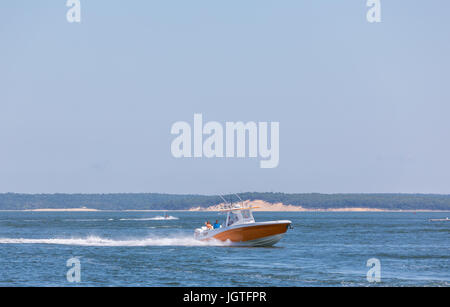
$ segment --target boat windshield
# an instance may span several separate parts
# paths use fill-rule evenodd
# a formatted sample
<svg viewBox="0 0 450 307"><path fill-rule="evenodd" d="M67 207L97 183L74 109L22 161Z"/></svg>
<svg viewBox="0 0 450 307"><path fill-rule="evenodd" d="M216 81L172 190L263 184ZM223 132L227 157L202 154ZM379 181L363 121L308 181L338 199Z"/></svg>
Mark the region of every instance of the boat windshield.
<svg viewBox="0 0 450 307"><path fill-rule="evenodd" d="M242 210L242 215L244 219L248 219L251 218L251 214L250 210Z"/></svg>
<svg viewBox="0 0 450 307"><path fill-rule="evenodd" d="M228 218L228 226L230 226L238 222L239 220L239 214L233 213L235 212L230 212Z"/></svg>
<svg viewBox="0 0 450 307"><path fill-rule="evenodd" d="M227 226L229 226L237 224L250 223L254 222L254 219L251 210L240 210L238 211L233 211L229 212L227 222Z"/></svg>

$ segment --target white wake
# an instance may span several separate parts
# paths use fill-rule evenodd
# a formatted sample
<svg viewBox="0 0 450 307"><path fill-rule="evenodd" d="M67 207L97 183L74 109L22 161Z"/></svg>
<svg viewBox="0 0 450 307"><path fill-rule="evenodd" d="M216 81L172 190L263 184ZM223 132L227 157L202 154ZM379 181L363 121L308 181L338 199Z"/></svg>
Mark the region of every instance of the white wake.
<svg viewBox="0 0 450 307"><path fill-rule="evenodd" d="M124 221L141 221L158 220L178 220L178 218L173 216L164 217L162 216L155 216L157 217L147 218L122 218L119 220Z"/></svg>
<svg viewBox="0 0 450 307"><path fill-rule="evenodd" d="M84 238L54 238L38 239L16 238L0 238L0 244L42 244L65 245L90 246L118 247L123 246L131 246L129 247L138 246L226 246L228 243L215 240L206 242L197 240L190 236L176 237L151 237L136 239L111 239L94 236L89 236Z"/></svg>

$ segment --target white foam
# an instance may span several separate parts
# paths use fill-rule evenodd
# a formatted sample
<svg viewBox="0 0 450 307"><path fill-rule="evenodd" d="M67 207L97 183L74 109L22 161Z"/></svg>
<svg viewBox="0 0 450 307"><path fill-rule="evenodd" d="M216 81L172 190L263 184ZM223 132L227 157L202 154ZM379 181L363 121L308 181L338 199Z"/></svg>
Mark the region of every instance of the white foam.
<svg viewBox="0 0 450 307"><path fill-rule="evenodd" d="M62 221L69 222L89 222L102 221L106 221L103 219L65 219Z"/></svg>
<svg viewBox="0 0 450 307"><path fill-rule="evenodd" d="M151 237L136 239L120 240L110 239L94 236L90 236L83 238L54 238L38 239L16 238L0 238L0 244L43 244L66 245L91 246L103 246L107 247L122 246L198 246L223 246L228 245L228 243L215 240L206 242L197 240L190 236L174 237Z"/></svg>
<svg viewBox="0 0 450 307"><path fill-rule="evenodd" d="M119 220L124 221L141 221L158 220L178 220L178 218L173 216L164 217L162 216L155 216L157 217L147 218L123 218Z"/></svg>

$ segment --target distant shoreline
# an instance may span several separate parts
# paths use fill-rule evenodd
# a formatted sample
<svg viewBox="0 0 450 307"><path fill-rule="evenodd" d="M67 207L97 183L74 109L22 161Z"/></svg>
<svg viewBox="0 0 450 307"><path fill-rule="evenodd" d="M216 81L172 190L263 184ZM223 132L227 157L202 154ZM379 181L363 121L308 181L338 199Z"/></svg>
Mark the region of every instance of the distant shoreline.
<svg viewBox="0 0 450 307"><path fill-rule="evenodd" d="M395 209L371 208L362 206L356 207L326 208L305 208L301 206L280 203L273 203L262 200L247 200L242 202L236 203L245 207L252 207L255 212L376 212L446 212L450 212L450 210L416 209ZM168 211L175 212L219 212L229 204L221 203L220 204L204 207L199 206L186 209L116 209L100 209L90 208L86 206L75 208L77 207L67 208L43 208L15 210L0 210L0 212L4 211L27 212L161 212L159 213Z"/></svg>
<svg viewBox="0 0 450 307"><path fill-rule="evenodd" d="M335 213L343 212L341 213L350 212L362 212L375 213L379 212L406 213L413 213L418 212L431 213L435 212L436 213L442 212L443 213L450 212L450 210L428 210L424 209L420 210L394 210L371 208L341 208L319 209L312 209L298 208L297 210L289 209L272 209L266 208L262 209L254 209L255 212L314 212L318 213L325 212L337 212ZM210 208L193 208L186 210L173 210L169 209L165 210L104 210L85 208L72 208L60 209L43 208L39 209L10 210L0 210L0 212L65 212L69 213L84 212L157 212L161 213L166 212L220 212L220 209Z"/></svg>
<svg viewBox="0 0 450 307"><path fill-rule="evenodd" d="M368 212L372 213L383 212L390 212L394 213L396 212L400 213L405 212L405 213L410 212L410 213L419 212L430 212L430 213L434 212L438 213L439 212L450 212L450 210L390 210L386 209L368 208L334 208L332 209L314 209L292 210L253 210L256 212L318 212L316 213L325 212L337 212L335 213L342 212L342 213L349 212ZM183 211L196 212L220 212L220 210L185 210Z"/></svg>
<svg viewBox="0 0 450 307"><path fill-rule="evenodd" d="M185 210L189 211L202 210L211 211L212 207L220 205L224 202L236 202L241 199L251 201L253 205L259 202L258 207L265 202L260 211L294 211L317 212L321 211L344 212L352 211L363 212L373 212L444 211L450 211L450 195L445 194L335 194L303 193L297 194L262 192L242 192L238 194L215 195L175 194L147 193L86 194L30 194L0 193L0 210L52 211L70 212L95 211L127 211L156 212L168 210Z"/></svg>
<svg viewBox="0 0 450 307"><path fill-rule="evenodd" d="M272 203L261 200L248 200L241 202L244 206L251 207L255 207L254 211L275 212L450 212L450 210L443 210L421 209L414 210L412 209L385 209L379 208L357 207L335 208L305 208L301 206L287 205L280 203ZM204 208L199 207L195 208L191 208L190 211L220 211L225 204L223 203L221 204Z"/></svg>

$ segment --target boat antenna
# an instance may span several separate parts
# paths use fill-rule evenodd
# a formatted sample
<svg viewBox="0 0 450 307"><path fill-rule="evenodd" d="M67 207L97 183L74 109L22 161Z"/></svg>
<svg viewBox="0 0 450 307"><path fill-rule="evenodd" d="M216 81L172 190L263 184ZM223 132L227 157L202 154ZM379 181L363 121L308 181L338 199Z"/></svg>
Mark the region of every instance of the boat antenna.
<svg viewBox="0 0 450 307"><path fill-rule="evenodd" d="M226 205L231 206L229 202L220 194L219 193L220 198L224 201Z"/></svg>
<svg viewBox="0 0 450 307"><path fill-rule="evenodd" d="M241 202L242 203L242 207L244 207L244 203L242 199L240 198L238 194L234 193L234 195L236 195Z"/></svg>
<svg viewBox="0 0 450 307"><path fill-rule="evenodd" d="M219 196L224 202L228 204L227 200L220 194L219 195Z"/></svg>

